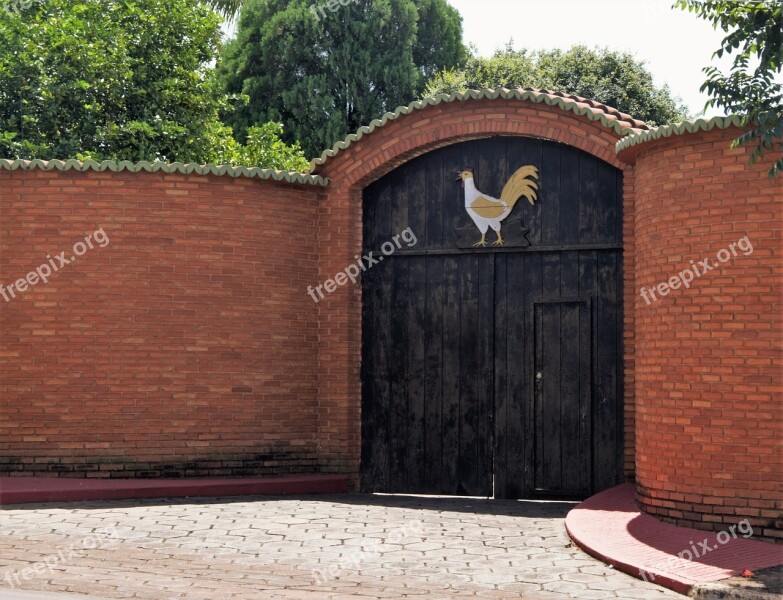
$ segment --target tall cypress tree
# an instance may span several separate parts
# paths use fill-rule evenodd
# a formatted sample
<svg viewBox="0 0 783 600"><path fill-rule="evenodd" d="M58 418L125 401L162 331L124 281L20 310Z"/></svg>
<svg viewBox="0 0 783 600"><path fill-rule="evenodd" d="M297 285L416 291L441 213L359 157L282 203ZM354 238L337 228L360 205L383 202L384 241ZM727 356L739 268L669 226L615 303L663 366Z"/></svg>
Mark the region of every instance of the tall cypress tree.
<svg viewBox="0 0 783 600"><path fill-rule="evenodd" d="M461 16L444 0L319 0L247 0L242 9L236 37L227 44L219 68L221 80L229 93L247 95L247 102L238 102L228 120L238 135L253 124L275 121L283 122L287 141L299 140L308 156L315 156L341 138L388 111L415 99L426 79L435 70L460 64L467 54L462 42Z"/></svg>

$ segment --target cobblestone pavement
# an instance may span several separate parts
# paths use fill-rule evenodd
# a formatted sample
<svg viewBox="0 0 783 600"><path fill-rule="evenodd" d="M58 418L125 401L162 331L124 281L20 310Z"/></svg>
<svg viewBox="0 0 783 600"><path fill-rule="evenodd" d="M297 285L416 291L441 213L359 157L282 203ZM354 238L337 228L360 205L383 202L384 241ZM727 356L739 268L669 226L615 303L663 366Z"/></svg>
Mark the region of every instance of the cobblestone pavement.
<svg viewBox="0 0 783 600"><path fill-rule="evenodd" d="M198 499L27 505L0 510L0 588L84 593L107 598L215 600L390 598L586 599L619 598L633 600L683 598L676 593L611 570L573 546L565 533L563 519L572 504L562 503L398 496L339 495L284 498Z"/></svg>

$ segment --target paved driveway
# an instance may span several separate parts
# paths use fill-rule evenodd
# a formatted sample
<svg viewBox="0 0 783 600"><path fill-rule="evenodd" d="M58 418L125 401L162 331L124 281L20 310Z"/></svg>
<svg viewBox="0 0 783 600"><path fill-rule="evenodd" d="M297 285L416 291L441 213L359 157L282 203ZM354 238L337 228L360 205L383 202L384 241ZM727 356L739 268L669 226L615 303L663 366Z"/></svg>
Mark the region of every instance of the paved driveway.
<svg viewBox="0 0 783 600"><path fill-rule="evenodd" d="M64 505L26 505L0 511L0 587L6 593L21 589L90 594L104 598L216 600L379 598L467 598L596 599L619 598L632 600L683 598L675 593L616 572L572 546L564 530L563 519L571 504L453 498L344 495L285 498L200 499L161 501L90 502Z"/></svg>

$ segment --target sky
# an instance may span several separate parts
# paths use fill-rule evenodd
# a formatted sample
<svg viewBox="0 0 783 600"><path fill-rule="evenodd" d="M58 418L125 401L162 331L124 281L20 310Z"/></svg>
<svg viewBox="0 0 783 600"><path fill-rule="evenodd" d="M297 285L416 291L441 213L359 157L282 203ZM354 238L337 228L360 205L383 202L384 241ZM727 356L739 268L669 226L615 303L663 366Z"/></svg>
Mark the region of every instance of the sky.
<svg viewBox="0 0 783 600"><path fill-rule="evenodd" d="M693 116L701 113L708 97L698 91L705 78L702 68L713 63L727 71L731 60L714 61L711 54L719 48L725 33L713 29L710 23L688 12L671 8L675 0L448 0L462 14L465 43L475 43L481 56L487 56L513 38L515 48L546 49L567 48L575 44L604 47L629 52L644 62L653 75L656 85L668 84L674 95L681 98ZM705 115L723 114L720 109L709 109Z"/></svg>
<svg viewBox="0 0 783 600"><path fill-rule="evenodd" d="M656 85L668 84L674 95L682 99L692 116L700 116L708 97L698 91L705 78L701 68L713 64L727 73L731 60L728 56L719 62L712 58L712 53L719 48L725 33L713 29L710 23L688 12L670 8L675 0L448 0L463 16L464 42L475 44L481 56L488 56L513 38L515 48L542 49L567 48L575 44L605 47L629 52L644 62L653 75ZM708 109L705 116L723 114L720 109Z"/></svg>

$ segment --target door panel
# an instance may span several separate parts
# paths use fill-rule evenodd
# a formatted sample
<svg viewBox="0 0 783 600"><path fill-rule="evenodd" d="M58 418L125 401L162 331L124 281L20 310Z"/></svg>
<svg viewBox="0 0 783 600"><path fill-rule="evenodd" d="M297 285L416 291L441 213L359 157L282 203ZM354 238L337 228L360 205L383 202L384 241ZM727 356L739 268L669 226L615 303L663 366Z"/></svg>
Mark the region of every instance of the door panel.
<svg viewBox="0 0 783 600"><path fill-rule="evenodd" d="M537 301L533 304L535 336L534 384L535 402L533 413L535 445L535 493L545 495L583 496L590 493L590 472L591 456L590 423L592 399L591 362L591 308L589 299Z"/></svg>
<svg viewBox="0 0 783 600"><path fill-rule="evenodd" d="M373 401L364 403L362 458L364 491L373 491L492 496L492 409L493 255L451 257L390 259L366 274L367 285L375 287L378 292L365 295L365 323L363 329L363 394ZM385 299L386 318L369 317Z"/></svg>

